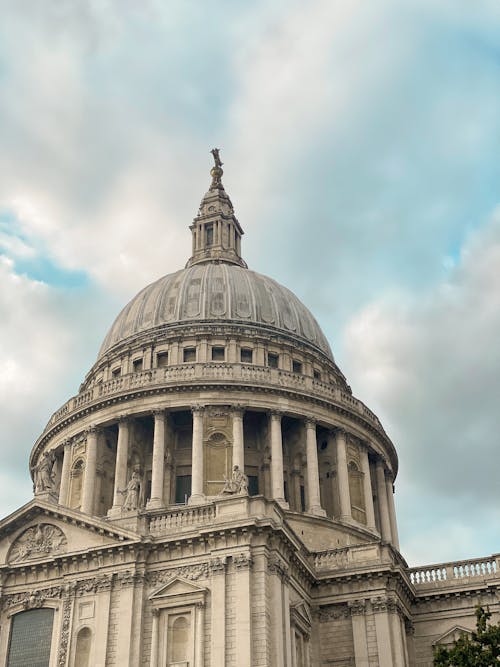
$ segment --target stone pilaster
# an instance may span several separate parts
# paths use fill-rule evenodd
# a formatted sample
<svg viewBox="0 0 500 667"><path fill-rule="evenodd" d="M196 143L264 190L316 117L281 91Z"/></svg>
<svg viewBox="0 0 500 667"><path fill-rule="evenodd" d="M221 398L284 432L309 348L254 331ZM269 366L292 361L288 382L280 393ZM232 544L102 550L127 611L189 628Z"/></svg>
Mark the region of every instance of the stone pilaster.
<svg viewBox="0 0 500 667"><path fill-rule="evenodd" d="M379 505L379 509L381 528L381 533L382 539L388 542L391 542L391 530L389 512L387 493L387 488L385 476L385 467L384 462L380 459L378 459L376 464L377 486L377 493Z"/></svg>
<svg viewBox="0 0 500 667"><path fill-rule="evenodd" d="M237 465L240 470L244 472L245 467L244 454L244 441L243 418L243 409L235 406L232 411L233 453L233 465Z"/></svg>
<svg viewBox="0 0 500 667"><path fill-rule="evenodd" d="M115 470L115 478L114 489L113 506L110 511L112 514L120 511L124 501L123 491L125 490L127 479L128 452L129 446L129 439L130 421L125 417L121 417L118 424L118 437Z"/></svg>
<svg viewBox="0 0 500 667"><path fill-rule="evenodd" d="M70 478L71 470L72 444L71 440L67 440L64 442L63 455L63 460L59 493L59 504L67 506L69 499Z"/></svg>
<svg viewBox="0 0 500 667"><path fill-rule="evenodd" d="M399 551L399 540L398 535L396 515L394 501L394 491L393 478L389 473L386 477L387 501L388 503L389 519L391 531L392 543L395 548Z"/></svg>
<svg viewBox="0 0 500 667"><path fill-rule="evenodd" d="M285 500L284 493L283 461L282 438L281 422L282 414L278 412L272 412L270 415L271 453L271 474L272 498L278 502L282 506L288 508L288 504Z"/></svg>
<svg viewBox="0 0 500 667"><path fill-rule="evenodd" d="M372 529L376 528L374 511L373 494L371 480L369 460L367 447L362 445L360 454L361 462L361 469L363 473L363 485L364 495L367 526Z"/></svg>
<svg viewBox="0 0 500 667"><path fill-rule="evenodd" d="M164 506L164 499L163 495L164 491L165 455L165 424L166 416L164 410L159 410L154 412L154 433L153 442L152 473L151 497L148 503L148 508L159 508Z"/></svg>

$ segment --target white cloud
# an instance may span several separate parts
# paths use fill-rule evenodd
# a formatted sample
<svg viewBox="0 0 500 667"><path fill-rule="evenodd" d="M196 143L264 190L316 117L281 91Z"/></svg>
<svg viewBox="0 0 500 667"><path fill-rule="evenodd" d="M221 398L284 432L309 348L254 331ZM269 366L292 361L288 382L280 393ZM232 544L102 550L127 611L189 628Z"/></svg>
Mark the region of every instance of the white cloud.
<svg viewBox="0 0 500 667"><path fill-rule="evenodd" d="M500 206L485 228L471 236L462 251L459 261L445 281L420 295L403 292L393 293L366 306L351 321L345 331L345 357L343 367L351 381L354 391L378 413L394 440L400 456L401 470L397 485L400 522L405 539L411 542L412 525L422 517L427 517L428 523L423 532L447 531L443 516L452 517L451 523L467 526L472 539L463 531L462 551L472 544L492 551L497 549L497 536L491 525L492 508L498 508L498 450L500 427L498 400L500 393L500 349L498 342L500 327ZM457 542L452 539L433 544L436 559L459 557Z"/></svg>

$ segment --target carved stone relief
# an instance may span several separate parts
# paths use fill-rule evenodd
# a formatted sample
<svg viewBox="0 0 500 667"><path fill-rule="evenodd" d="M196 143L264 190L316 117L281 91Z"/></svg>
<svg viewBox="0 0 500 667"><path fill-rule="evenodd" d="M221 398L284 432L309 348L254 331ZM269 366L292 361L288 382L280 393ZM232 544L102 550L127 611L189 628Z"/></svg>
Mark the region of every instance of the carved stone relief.
<svg viewBox="0 0 500 667"><path fill-rule="evenodd" d="M13 563L55 555L64 551L67 545L67 540L63 532L56 526L52 524L45 524L41 523L27 529L14 541L9 552L8 562Z"/></svg>

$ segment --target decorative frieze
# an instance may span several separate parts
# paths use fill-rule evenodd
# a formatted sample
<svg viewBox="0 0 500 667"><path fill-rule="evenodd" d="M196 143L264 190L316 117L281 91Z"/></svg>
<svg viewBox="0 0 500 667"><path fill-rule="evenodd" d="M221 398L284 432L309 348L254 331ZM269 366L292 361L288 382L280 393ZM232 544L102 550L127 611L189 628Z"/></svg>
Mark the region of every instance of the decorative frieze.
<svg viewBox="0 0 500 667"><path fill-rule="evenodd" d="M337 605L328 605L320 607L318 611L318 618L321 623L329 622L335 620L349 618L351 614L350 610L347 604L341 604Z"/></svg>
<svg viewBox="0 0 500 667"><path fill-rule="evenodd" d="M69 644L69 640L71 617L72 600L68 596L64 601L63 605L62 620L58 659L58 667L66 667L67 661L67 656Z"/></svg>

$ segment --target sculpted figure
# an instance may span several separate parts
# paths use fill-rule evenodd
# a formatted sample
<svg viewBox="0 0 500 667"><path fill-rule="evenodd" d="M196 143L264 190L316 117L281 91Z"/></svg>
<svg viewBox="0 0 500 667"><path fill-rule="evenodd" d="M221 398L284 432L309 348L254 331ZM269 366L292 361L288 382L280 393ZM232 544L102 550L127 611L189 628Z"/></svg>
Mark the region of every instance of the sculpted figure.
<svg viewBox="0 0 500 667"><path fill-rule="evenodd" d="M215 148L211 150L211 152L214 158L215 166L218 168L222 167L223 163L222 164L219 154L219 150L221 149Z"/></svg>
<svg viewBox="0 0 500 667"><path fill-rule="evenodd" d="M38 493L49 490L52 490L54 486L55 476L54 464L55 462L55 454L53 453L44 452L37 465L34 471L34 492Z"/></svg>
<svg viewBox="0 0 500 667"><path fill-rule="evenodd" d="M120 493L125 494L125 498L123 507L126 511L130 511L138 509L139 497L141 485L141 479L139 473L136 471L134 471L131 477L125 490Z"/></svg>
<svg viewBox="0 0 500 667"><path fill-rule="evenodd" d="M244 472L240 470L238 465L233 466L233 470L231 478L225 478L225 483L221 493L225 495L228 494L248 494L248 477Z"/></svg>

